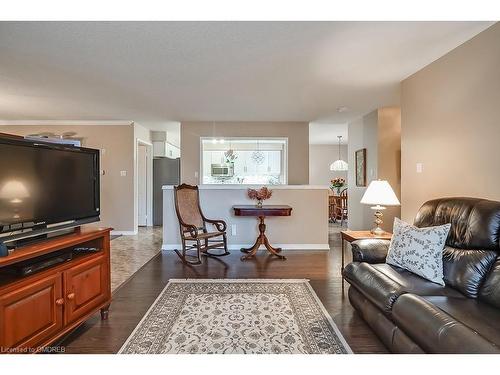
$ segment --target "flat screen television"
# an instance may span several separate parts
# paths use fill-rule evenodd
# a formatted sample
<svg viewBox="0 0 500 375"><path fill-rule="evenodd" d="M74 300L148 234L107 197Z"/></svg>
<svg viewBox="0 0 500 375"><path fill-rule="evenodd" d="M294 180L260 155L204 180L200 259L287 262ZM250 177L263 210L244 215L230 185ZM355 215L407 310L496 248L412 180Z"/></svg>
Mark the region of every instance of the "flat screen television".
<svg viewBox="0 0 500 375"><path fill-rule="evenodd" d="M0 241L4 241L8 238L22 238L23 234L44 231L62 226L68 227L99 220L100 209L99 150L68 145L54 144L18 138L0 138Z"/></svg>

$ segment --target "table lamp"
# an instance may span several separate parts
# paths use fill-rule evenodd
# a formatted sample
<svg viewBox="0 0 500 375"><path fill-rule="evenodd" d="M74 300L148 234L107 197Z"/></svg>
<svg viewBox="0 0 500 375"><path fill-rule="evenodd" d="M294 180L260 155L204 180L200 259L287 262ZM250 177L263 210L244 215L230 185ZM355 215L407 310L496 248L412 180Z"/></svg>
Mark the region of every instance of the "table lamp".
<svg viewBox="0 0 500 375"><path fill-rule="evenodd" d="M375 235L382 235L386 232L380 227L383 222L382 218L383 216L382 212L386 207L384 206L398 206L401 204L387 180L375 180L370 183L363 196L360 203L368 205L372 205L371 209L375 210L375 221L376 227L371 230L371 233Z"/></svg>

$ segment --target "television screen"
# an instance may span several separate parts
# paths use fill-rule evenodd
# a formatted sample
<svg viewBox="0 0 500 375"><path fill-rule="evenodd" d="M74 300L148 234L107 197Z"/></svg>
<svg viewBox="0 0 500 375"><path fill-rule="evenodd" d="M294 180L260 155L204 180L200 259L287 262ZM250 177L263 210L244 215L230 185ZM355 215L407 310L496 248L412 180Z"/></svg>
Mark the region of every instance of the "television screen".
<svg viewBox="0 0 500 375"><path fill-rule="evenodd" d="M59 223L68 221L95 217L99 217L99 150L63 145L49 144L31 141L8 139L0 139L0 232L6 232L32 226Z"/></svg>

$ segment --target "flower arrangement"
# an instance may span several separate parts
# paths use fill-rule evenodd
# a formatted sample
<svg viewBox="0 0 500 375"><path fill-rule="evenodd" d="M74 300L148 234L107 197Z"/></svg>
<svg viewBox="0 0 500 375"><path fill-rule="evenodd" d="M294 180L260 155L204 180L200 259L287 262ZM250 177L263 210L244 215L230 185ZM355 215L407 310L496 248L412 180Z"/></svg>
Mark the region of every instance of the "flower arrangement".
<svg viewBox="0 0 500 375"><path fill-rule="evenodd" d="M346 182L344 178L335 178L331 180L330 189L333 191L335 189L337 190L337 194L340 195L340 191L342 187L344 187Z"/></svg>
<svg viewBox="0 0 500 375"><path fill-rule="evenodd" d="M262 201L271 198L272 194L272 190L271 190L266 187L263 187L258 190L252 189L248 189L247 194L250 199L259 201L257 203L257 207L262 207Z"/></svg>
<svg viewBox="0 0 500 375"><path fill-rule="evenodd" d="M234 151L233 149L228 149L224 154L225 159L226 163L234 163L234 162L238 157Z"/></svg>

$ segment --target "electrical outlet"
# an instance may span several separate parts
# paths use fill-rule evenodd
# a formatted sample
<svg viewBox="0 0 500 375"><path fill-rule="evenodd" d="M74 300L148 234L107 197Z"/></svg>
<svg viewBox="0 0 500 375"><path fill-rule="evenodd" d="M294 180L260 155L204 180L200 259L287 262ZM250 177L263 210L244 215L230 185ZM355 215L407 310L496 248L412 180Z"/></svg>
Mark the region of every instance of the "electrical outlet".
<svg viewBox="0 0 500 375"><path fill-rule="evenodd" d="M120 170L120 176L125 177L127 175L127 171L126 170L122 170L121 172Z"/></svg>
<svg viewBox="0 0 500 375"><path fill-rule="evenodd" d="M231 234L232 236L236 236L237 234L237 228L236 224L232 224L231 227Z"/></svg>

